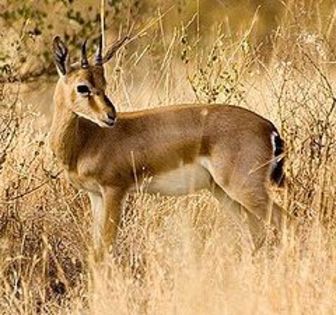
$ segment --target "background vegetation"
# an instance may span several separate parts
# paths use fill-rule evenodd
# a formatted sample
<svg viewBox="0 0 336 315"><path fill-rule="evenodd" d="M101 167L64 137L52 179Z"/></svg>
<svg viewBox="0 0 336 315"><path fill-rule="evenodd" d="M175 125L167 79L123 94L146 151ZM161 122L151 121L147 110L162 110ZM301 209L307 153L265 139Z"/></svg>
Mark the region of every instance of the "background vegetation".
<svg viewBox="0 0 336 315"><path fill-rule="evenodd" d="M74 62L78 58L80 41L87 37L94 42L100 29L98 1L23 1L11 0L0 3L0 242L0 309L2 314L210 314L334 314L336 307L336 280L335 275L336 249L336 184L335 49L335 30L336 8L334 1L227 1L223 0L177 1L106 1L106 42L110 43L130 30L135 39L121 51L107 68L109 93L120 111L125 111L184 102L229 103L247 107L274 121L286 141L287 185L283 191L274 191L274 197L290 212L299 217L299 227L286 233L283 245L276 249L269 242L256 254L251 250L249 233L243 218L239 222L227 216L224 205L220 205L206 192L180 198L149 196L141 188L135 196L130 196L116 250L119 255L110 257L99 267L93 265L88 254L91 246L90 228L91 218L86 195L71 188L47 147L47 132L52 110L52 93L56 78L50 52L51 39L57 32L67 39Z"/></svg>

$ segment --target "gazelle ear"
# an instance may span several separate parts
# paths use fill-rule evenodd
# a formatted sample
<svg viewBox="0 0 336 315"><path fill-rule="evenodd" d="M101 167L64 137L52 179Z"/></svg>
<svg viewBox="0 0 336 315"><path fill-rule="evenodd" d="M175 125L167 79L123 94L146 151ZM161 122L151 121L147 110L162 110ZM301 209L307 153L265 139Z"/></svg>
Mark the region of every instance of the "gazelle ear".
<svg viewBox="0 0 336 315"><path fill-rule="evenodd" d="M59 36L56 36L53 40L53 51L54 59L58 73L60 77L63 77L69 72L70 68L70 64L68 50L66 46Z"/></svg>
<svg viewBox="0 0 336 315"><path fill-rule="evenodd" d="M128 36L126 36L122 38L113 43L111 47L107 50L103 57L100 56L100 59L98 56L98 64L103 64L107 62L114 56L118 49L124 45L131 38ZM101 48L97 50L99 51L100 49L100 55L101 53ZM97 59L96 57L96 61L97 63ZM101 44L100 42L99 47Z"/></svg>

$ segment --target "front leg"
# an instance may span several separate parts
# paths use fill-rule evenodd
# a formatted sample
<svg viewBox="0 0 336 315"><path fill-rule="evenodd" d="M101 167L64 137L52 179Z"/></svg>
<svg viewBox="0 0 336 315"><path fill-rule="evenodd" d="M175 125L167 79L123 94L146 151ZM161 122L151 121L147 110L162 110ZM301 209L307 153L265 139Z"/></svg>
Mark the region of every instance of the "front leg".
<svg viewBox="0 0 336 315"><path fill-rule="evenodd" d="M91 209L93 221L92 226L92 231L93 243L94 251L97 252L101 244L102 231L104 214L105 212L104 207L103 198L102 194L95 192L90 192L88 193L91 205Z"/></svg>
<svg viewBox="0 0 336 315"><path fill-rule="evenodd" d="M104 213L102 214L101 227L101 237L99 241L98 248L98 260L103 259L104 253L109 251L110 246L114 246L116 239L120 221L122 210L122 205L127 191L117 187L104 187L102 195L103 197Z"/></svg>

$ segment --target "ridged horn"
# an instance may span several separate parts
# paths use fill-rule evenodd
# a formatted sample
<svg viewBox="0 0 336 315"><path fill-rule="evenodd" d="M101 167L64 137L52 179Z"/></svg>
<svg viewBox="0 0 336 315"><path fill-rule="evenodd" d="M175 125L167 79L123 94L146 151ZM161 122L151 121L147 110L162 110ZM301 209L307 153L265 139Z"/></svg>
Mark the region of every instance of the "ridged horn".
<svg viewBox="0 0 336 315"><path fill-rule="evenodd" d="M81 67L85 69L87 69L89 67L89 63L87 57L87 47L86 49L87 40L85 40L82 45L81 48Z"/></svg>
<svg viewBox="0 0 336 315"><path fill-rule="evenodd" d="M102 40L102 35L100 35L98 42L98 46L96 52L95 59L96 65L101 65L103 64L102 49L103 44L102 42L103 38Z"/></svg>

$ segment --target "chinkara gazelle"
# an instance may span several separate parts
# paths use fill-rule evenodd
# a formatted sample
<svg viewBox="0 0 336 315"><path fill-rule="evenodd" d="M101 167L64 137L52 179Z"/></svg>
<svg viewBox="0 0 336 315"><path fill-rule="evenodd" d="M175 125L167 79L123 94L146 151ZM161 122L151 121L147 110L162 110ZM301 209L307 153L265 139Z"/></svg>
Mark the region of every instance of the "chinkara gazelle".
<svg viewBox="0 0 336 315"><path fill-rule="evenodd" d="M50 142L51 148L74 185L88 193L94 218L93 229L94 242L97 256L101 258L106 249L115 241L125 196L135 188L135 174L143 174L138 178L151 177L146 190L150 193L160 193L164 195L179 195L202 189L209 189L224 206L236 213L241 206L247 213L247 217L271 222L279 230L282 223L283 211L269 196L268 185L272 182L280 187L284 180L283 162L283 142L276 128L272 123L253 112L239 107L220 104L216 105L177 105L132 112L117 112L111 100L106 94L106 80L104 74L104 65L124 43L125 39L118 40L103 55L101 40L94 59L89 61L86 50L86 40L81 47L81 59L75 66L71 65L67 47L58 35L53 42L54 57L59 76L54 95L55 110L50 133Z"/></svg>

